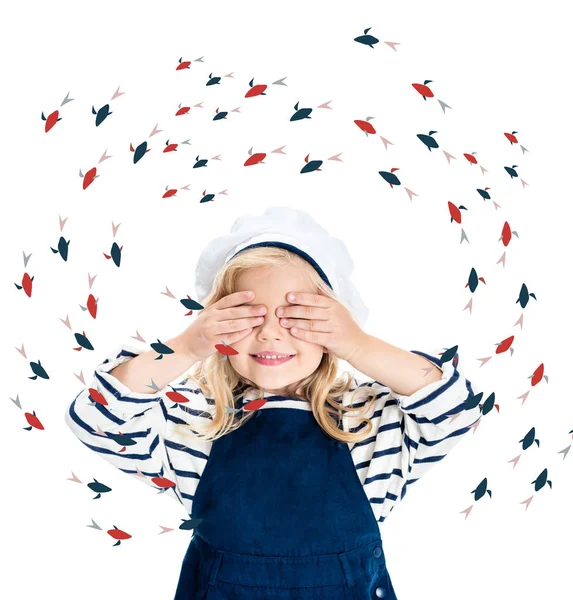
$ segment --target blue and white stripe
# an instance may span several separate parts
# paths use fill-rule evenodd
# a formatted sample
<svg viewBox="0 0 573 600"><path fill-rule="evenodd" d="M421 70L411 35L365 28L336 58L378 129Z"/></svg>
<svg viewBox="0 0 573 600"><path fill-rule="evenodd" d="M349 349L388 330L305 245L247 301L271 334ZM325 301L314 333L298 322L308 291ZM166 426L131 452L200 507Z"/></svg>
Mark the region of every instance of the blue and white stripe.
<svg viewBox="0 0 573 600"><path fill-rule="evenodd" d="M192 513L192 504L213 443L182 433L175 428L176 423L205 425L214 409L214 400L205 396L199 388L185 387L184 373L161 390L151 394L134 393L109 373L118 365L145 351L130 344L121 344L95 370L93 381L66 407L65 420L72 431L86 446L117 468L158 490L151 477L163 476L177 484L165 492L183 505L188 515ZM344 405L349 407L354 390L367 386L375 388L377 397L366 416L373 421L372 435L362 442L348 444L356 470L377 521L380 525L404 496L409 487L452 450L481 416L479 406L464 412L464 401L474 390L451 360L443 366L441 380L431 383L409 396L400 395L375 380L361 381L354 377L354 384L342 399ZM286 408L311 411L310 403L265 393L266 402L259 410ZM101 432L127 435L137 443L119 452L123 446ZM172 388L190 399L188 404L175 404L164 395ZM89 397L88 387L97 388L107 400L107 407L94 402ZM345 431L360 431L365 425L356 427L349 416L343 415L340 426ZM430 354L413 350L439 366L438 350ZM257 398L256 392L252 391L240 400L240 405ZM357 391L356 407L363 406L362 395ZM450 422L449 415L462 413Z"/></svg>
<svg viewBox="0 0 573 600"><path fill-rule="evenodd" d="M465 399L474 394L469 380L465 379L459 369L459 355L455 355L458 361L456 367L451 360L440 367L438 349L429 354L415 350L411 351L423 356L441 369L442 375L440 380L428 384L409 396L394 393L390 388L375 380L364 381L354 378L354 384L343 398L343 405L351 406L351 395L356 389L367 386L372 387L378 396L366 415L373 422L372 435L363 441L349 444L354 464L377 521L381 524L397 504L401 501L412 484L424 475L456 446L482 416L479 406L464 411ZM357 421L344 414L342 421L344 431L358 432L365 428L366 424L354 426ZM352 405L358 408L365 405L366 392L356 392L357 399ZM450 421L450 415L461 414Z"/></svg>
<svg viewBox="0 0 573 600"><path fill-rule="evenodd" d="M108 372L117 366L145 351L130 344L125 344L116 348L95 370L94 377L89 386L80 392L66 409L65 420L72 431L84 444L118 469L137 477L142 482L160 490L150 479L160 475L175 482L176 488L167 488L165 493L180 502L190 516L195 492L208 459L212 443L179 433L175 429L175 423L197 424L202 425L209 419L209 415L199 415L203 411L209 411L213 404L199 390L178 385L181 376L160 391L150 394L134 393ZM98 430L111 433L120 433L132 438L137 444L126 446L125 452L119 452L123 446L105 435L97 434ZM173 403L163 395L172 389L181 393L190 399L190 408L179 404L172 408ZM108 406L103 406L90 400L88 387L97 388L106 399Z"/></svg>

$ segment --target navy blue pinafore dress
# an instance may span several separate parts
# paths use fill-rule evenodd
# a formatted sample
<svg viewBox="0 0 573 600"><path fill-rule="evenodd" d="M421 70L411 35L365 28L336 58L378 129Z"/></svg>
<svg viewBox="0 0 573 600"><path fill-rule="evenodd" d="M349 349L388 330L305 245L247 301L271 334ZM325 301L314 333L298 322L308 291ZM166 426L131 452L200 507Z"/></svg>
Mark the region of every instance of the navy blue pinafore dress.
<svg viewBox="0 0 573 600"><path fill-rule="evenodd" d="M257 410L253 417L236 430L214 441L194 498L191 517L204 519L195 529L184 558L174 600L361 600L374 599L397 600L386 565L379 528L354 466L348 445L333 439L321 429L311 411L279 407ZM271 396L275 404L285 396Z"/></svg>

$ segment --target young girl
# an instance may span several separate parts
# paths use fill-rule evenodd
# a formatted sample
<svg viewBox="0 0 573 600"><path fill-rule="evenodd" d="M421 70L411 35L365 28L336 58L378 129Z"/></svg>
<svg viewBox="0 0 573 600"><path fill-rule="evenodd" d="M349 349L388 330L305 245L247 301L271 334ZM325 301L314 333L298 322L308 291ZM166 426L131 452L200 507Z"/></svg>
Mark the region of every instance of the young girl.
<svg viewBox="0 0 573 600"><path fill-rule="evenodd" d="M306 212L276 206L261 215L237 218L230 233L210 242L199 259L196 274L197 298L204 305L189 328L166 343L173 353L145 352L127 343L118 347L96 368L93 382L75 398L66 411L66 422L81 441L113 465L181 502L192 520L193 534L183 562L174 600L363 600L374 598L396 600L383 549L379 528L413 483L444 457L482 417L470 383L458 369L458 355L440 357L441 352L404 351L362 331L368 312L349 279L353 266L345 245L325 231ZM360 381L348 372L338 379L338 359L344 360L371 379Z"/></svg>

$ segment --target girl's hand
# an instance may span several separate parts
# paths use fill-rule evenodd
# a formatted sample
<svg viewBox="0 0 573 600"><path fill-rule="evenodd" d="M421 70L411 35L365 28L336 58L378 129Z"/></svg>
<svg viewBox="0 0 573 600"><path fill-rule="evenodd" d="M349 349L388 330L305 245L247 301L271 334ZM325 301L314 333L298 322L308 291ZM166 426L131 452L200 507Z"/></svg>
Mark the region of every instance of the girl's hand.
<svg viewBox="0 0 573 600"><path fill-rule="evenodd" d="M308 342L322 345L338 358L349 362L354 352L363 342L367 334L359 327L345 307L337 301L329 297L319 290L319 294L314 294L299 292L291 292L287 294L288 306L278 307L277 312L281 325L290 329L291 334L295 337ZM291 300L291 294L294 294L294 300Z"/></svg>
<svg viewBox="0 0 573 600"><path fill-rule="evenodd" d="M230 345L246 337L255 326L259 326L263 321L262 317L266 312L266 306L259 310L259 306L240 306L244 303L253 301L255 295L249 296L247 290L230 294L220 299L212 305L200 311L197 318L181 335L184 344L190 354L199 360L203 360L218 351L214 345L223 343Z"/></svg>

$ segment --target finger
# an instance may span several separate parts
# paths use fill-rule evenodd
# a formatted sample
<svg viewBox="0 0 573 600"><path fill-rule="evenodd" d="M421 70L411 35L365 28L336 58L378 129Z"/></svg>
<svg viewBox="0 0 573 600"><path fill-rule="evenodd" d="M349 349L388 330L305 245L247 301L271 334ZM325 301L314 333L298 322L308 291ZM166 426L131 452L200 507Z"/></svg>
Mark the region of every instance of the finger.
<svg viewBox="0 0 573 600"><path fill-rule="evenodd" d="M309 305L315 307L321 307L325 308L329 306L332 301L329 297L319 294L308 293L302 292L292 292L287 295L287 299L290 304L293 305L299 304L304 305ZM294 296L291 299L291 293Z"/></svg>
<svg viewBox="0 0 573 600"><path fill-rule="evenodd" d="M318 321L303 319L280 319L280 324L286 328L290 328L303 329L309 331L315 331L319 333L332 333L325 321Z"/></svg>
<svg viewBox="0 0 573 600"><path fill-rule="evenodd" d="M225 334L227 333L234 332L260 325L264 321L264 317L251 316L251 317L233 319L218 321L214 326L214 331L215 335Z"/></svg>
<svg viewBox="0 0 573 600"><path fill-rule="evenodd" d="M258 316L262 316L266 314L266 307L258 304L244 304L240 305L237 305L222 309L219 309L217 315L217 320L220 321Z"/></svg>
<svg viewBox="0 0 573 600"><path fill-rule="evenodd" d="M329 320L329 315L326 308L307 305L293 305L280 307L284 311L282 315L276 315L280 318L296 318L320 320Z"/></svg>
<svg viewBox="0 0 573 600"><path fill-rule="evenodd" d="M249 328L238 331L232 332L228 332L219 336L218 337L220 342L224 341L226 345L230 345L235 342L241 339L247 335L251 332L253 328L249 326Z"/></svg>
<svg viewBox="0 0 573 600"><path fill-rule="evenodd" d="M242 291L229 294L218 300L214 305L218 309L223 309L238 305L249 301L254 299L254 294L249 295L250 290Z"/></svg>
<svg viewBox="0 0 573 600"><path fill-rule="evenodd" d="M297 327L293 327L295 328L290 328L291 335L299 339L312 343L318 344L323 346L328 347L328 345L330 334L316 331L310 331Z"/></svg>

